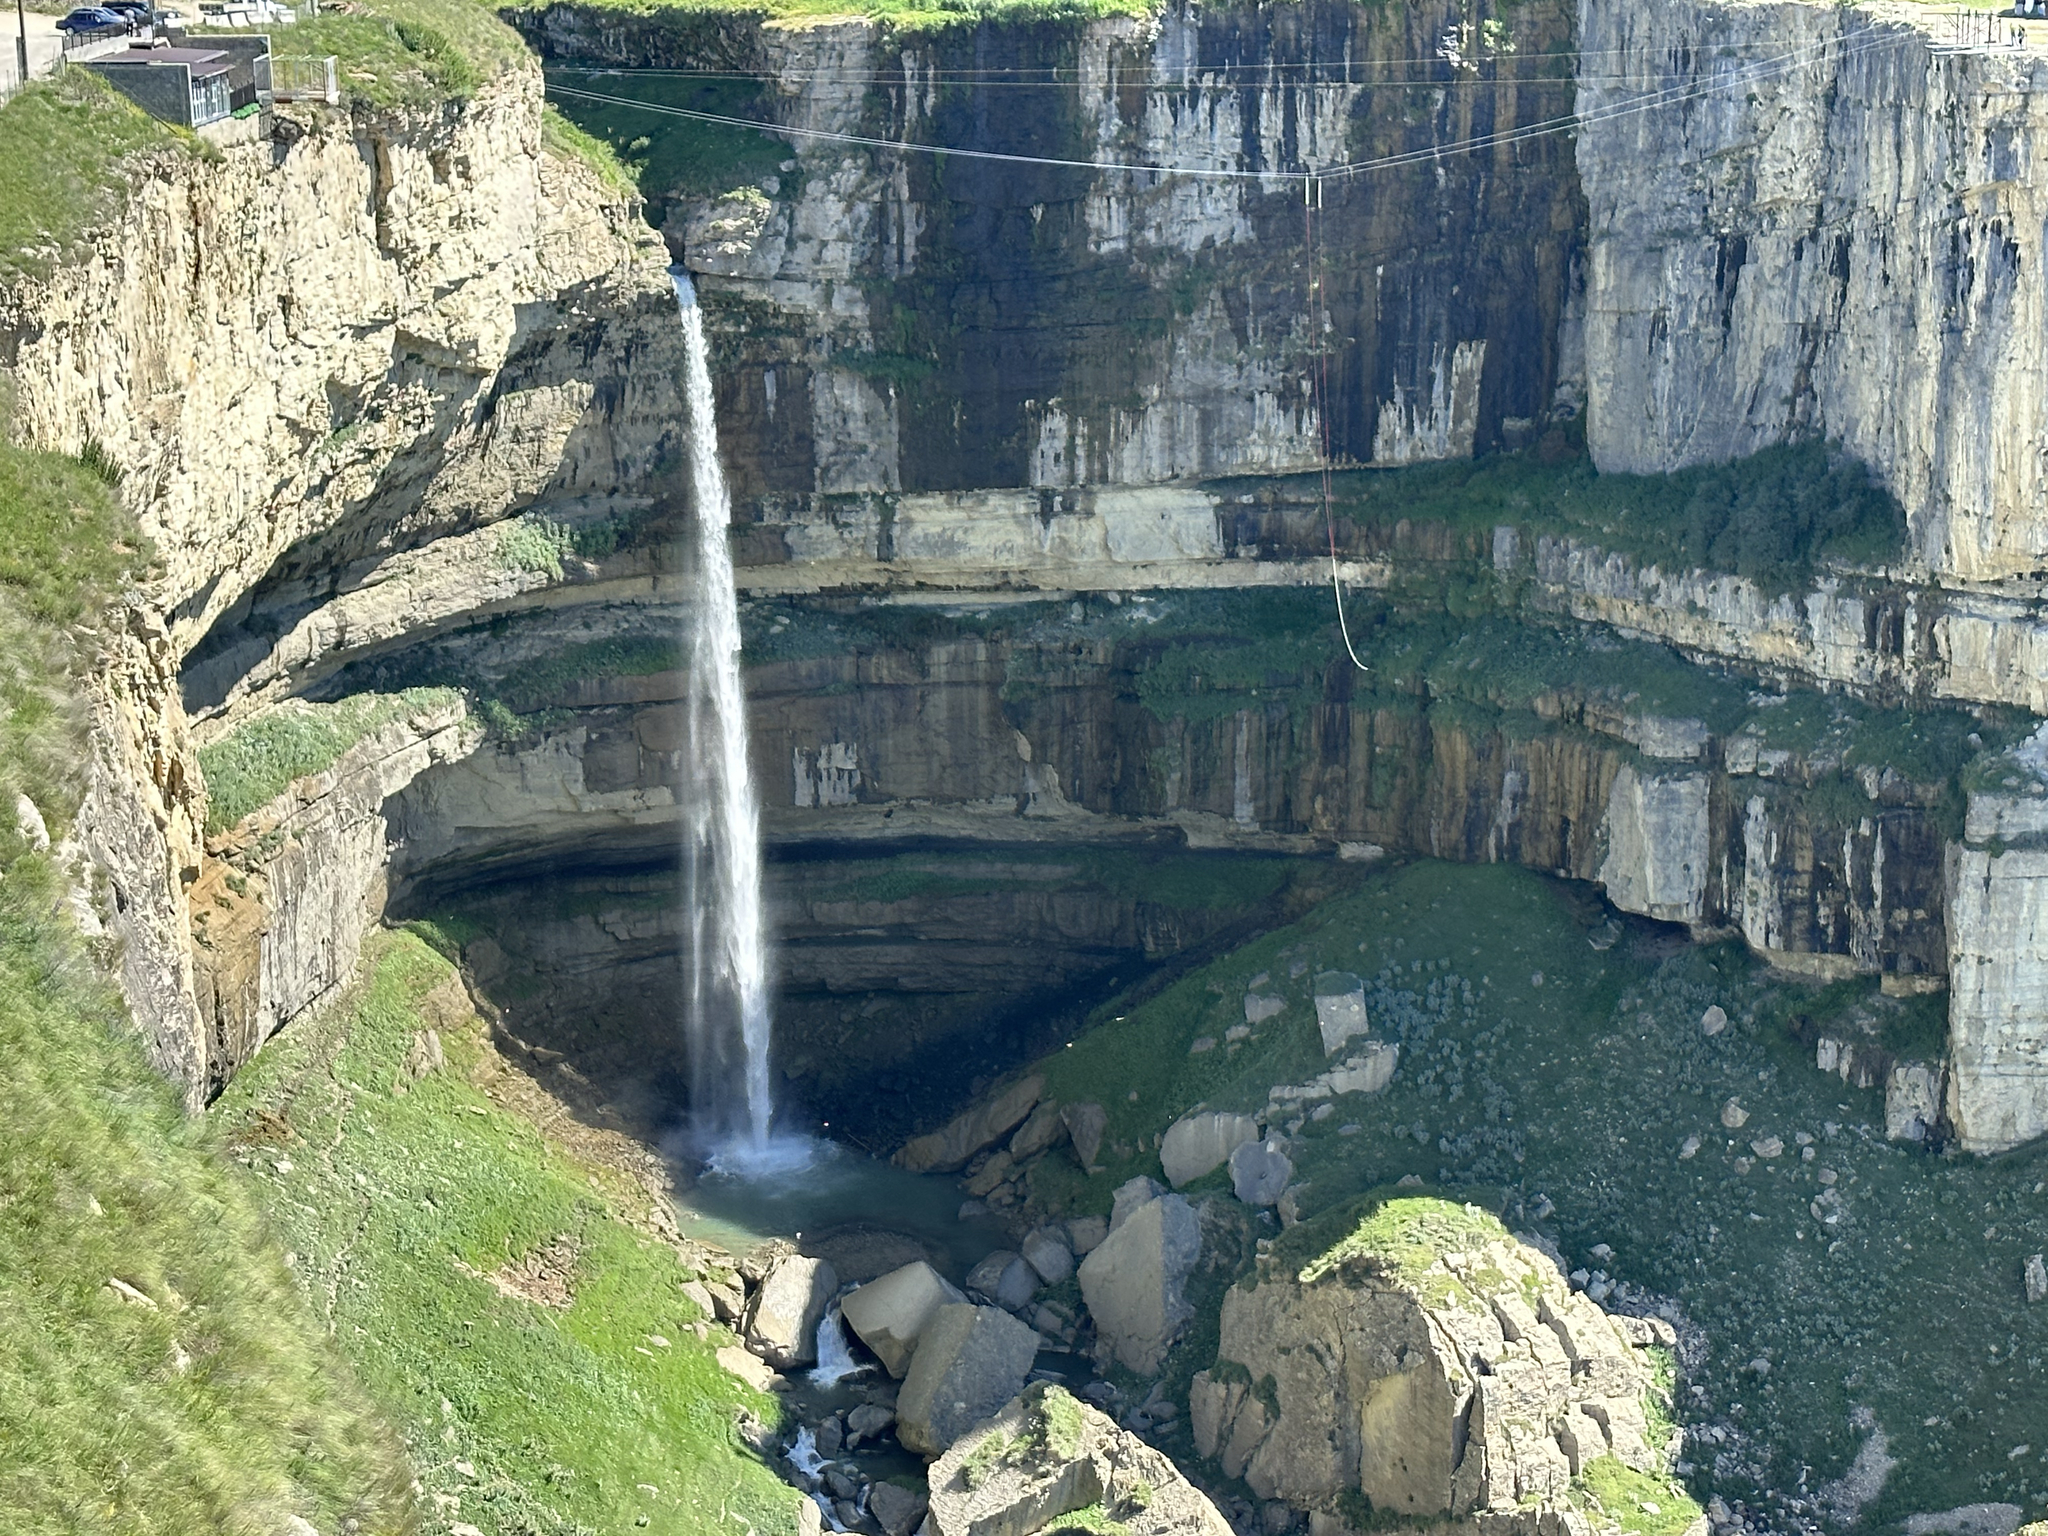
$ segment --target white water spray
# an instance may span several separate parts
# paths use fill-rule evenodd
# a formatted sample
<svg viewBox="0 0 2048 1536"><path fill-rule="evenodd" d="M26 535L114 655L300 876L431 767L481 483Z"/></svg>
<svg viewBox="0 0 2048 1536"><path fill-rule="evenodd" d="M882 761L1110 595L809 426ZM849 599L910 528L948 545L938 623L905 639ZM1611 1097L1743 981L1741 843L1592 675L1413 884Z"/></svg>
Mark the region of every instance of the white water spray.
<svg viewBox="0 0 2048 1536"><path fill-rule="evenodd" d="M809 1373L809 1378L814 1386L829 1387L867 1370L867 1365L854 1357L843 1321L841 1301L835 1299L820 1322L815 1336L818 1364Z"/></svg>
<svg viewBox="0 0 2048 1536"><path fill-rule="evenodd" d="M671 268L685 340L685 394L695 508L694 587L688 622L688 760L683 801L684 914L691 951L685 999L700 1135L726 1143L723 1159L741 1166L772 1160L767 941L764 928L758 807L748 767L748 734L740 667L741 636L734 573L727 540L731 509L719 457L707 347L693 285L681 266Z"/></svg>

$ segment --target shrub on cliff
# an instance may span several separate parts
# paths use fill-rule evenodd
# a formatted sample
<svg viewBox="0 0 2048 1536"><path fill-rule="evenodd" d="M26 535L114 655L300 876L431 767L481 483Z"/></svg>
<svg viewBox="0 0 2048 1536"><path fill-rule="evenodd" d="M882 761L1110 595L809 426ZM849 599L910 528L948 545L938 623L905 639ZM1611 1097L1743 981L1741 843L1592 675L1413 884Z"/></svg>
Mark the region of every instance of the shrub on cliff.
<svg viewBox="0 0 2048 1536"><path fill-rule="evenodd" d="M1772 586L1793 581L1818 556L1832 553L1851 560L1876 562L1896 557L1906 533L1903 511L1858 463L1835 454L1819 443L1769 448L1738 463L1687 472L1691 485L1683 515L1685 552L1695 566L1733 572Z"/></svg>

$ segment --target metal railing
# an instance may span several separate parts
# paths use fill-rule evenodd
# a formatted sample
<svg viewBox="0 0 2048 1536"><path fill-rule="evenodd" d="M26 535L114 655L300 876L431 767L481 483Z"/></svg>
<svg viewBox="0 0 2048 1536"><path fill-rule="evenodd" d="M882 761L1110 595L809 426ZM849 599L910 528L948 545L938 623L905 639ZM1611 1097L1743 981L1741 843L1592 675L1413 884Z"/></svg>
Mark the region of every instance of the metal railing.
<svg viewBox="0 0 2048 1536"><path fill-rule="evenodd" d="M2028 48L2031 40L2026 27L2021 22L2048 18L2032 16L2011 8L2001 11L1979 11L1959 8L1945 16L1945 25L1932 29L1932 52L1937 56L2007 52Z"/></svg>
<svg viewBox="0 0 2048 1536"><path fill-rule="evenodd" d="M287 56L273 55L270 60L271 86L274 99L280 101L322 101L329 105L338 105L340 98L338 87L338 62L336 56Z"/></svg>
<svg viewBox="0 0 2048 1536"><path fill-rule="evenodd" d="M58 32L62 54L67 61L73 56L97 50L103 51L106 44L127 39L139 34L148 35L150 28L134 23L79 31Z"/></svg>

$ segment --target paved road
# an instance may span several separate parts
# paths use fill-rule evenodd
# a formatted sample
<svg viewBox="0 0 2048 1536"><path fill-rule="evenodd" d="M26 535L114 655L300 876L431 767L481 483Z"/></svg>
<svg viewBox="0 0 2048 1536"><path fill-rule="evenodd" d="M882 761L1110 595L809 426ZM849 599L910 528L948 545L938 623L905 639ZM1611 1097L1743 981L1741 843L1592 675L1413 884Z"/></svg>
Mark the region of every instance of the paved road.
<svg viewBox="0 0 2048 1536"><path fill-rule="evenodd" d="M28 46L31 78L43 78L54 72L62 55L62 36L55 27L59 16L28 12L23 16ZM12 93L18 82L18 45L23 29L11 5L0 12L0 97ZM128 40L124 37L109 40L98 52L118 51L126 47ZM75 53L74 58L89 56Z"/></svg>

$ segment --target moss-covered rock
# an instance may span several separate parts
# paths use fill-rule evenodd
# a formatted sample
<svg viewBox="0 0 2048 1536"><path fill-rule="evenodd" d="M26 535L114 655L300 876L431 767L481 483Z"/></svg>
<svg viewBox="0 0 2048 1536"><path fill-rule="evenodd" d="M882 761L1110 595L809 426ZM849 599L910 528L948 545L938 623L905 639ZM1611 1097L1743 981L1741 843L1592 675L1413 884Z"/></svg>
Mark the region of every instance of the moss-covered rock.
<svg viewBox="0 0 2048 1536"><path fill-rule="evenodd" d="M1290 1233L1224 1301L1217 1367L1194 1378L1189 1407L1198 1450L1263 1497L1336 1514L1362 1496L1377 1511L1418 1519L1459 1519L1603 1507L1585 1493L1591 1479L1616 1476L1655 1485L1657 1514L1686 1512L1681 1529L1697 1514L1681 1491L1667 1484L1657 1376L1648 1349L1670 1338L1668 1327L1638 1318L1611 1318L1569 1285L1550 1257L1516 1238L1485 1208L1435 1197L1371 1198Z"/></svg>

